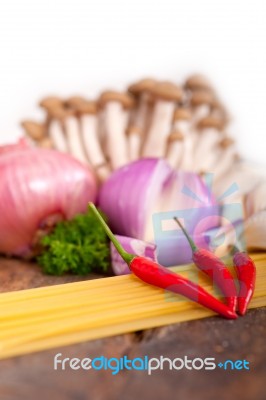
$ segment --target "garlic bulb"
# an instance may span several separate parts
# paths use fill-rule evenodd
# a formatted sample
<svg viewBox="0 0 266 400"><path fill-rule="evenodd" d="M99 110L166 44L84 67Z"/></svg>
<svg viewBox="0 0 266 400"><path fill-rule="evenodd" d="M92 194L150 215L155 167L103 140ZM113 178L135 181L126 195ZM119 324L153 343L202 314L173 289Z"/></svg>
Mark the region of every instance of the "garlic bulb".
<svg viewBox="0 0 266 400"><path fill-rule="evenodd" d="M247 219L244 223L244 231L246 244L248 249L266 249L266 210L265 210L257 212Z"/></svg>

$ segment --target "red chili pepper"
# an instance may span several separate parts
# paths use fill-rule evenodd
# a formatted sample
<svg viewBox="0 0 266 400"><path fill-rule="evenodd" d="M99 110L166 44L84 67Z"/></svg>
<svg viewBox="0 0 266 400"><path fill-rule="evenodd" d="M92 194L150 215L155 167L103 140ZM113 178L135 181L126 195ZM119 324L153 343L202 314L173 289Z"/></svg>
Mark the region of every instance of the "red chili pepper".
<svg viewBox="0 0 266 400"><path fill-rule="evenodd" d="M222 261L212 253L205 249L198 248L178 219L179 218L174 218L182 230L186 237L190 245L193 254L192 259L196 266L203 272L210 277L213 282L216 283L226 298L227 303L228 307L235 311L237 303L237 292L233 276Z"/></svg>
<svg viewBox="0 0 266 400"><path fill-rule="evenodd" d="M98 219L110 239L113 243L119 253L134 274L143 281L147 283L167 290L176 293L180 294L206 307L227 318L235 319L237 316L235 312L224 304L211 295L200 286L187 279L144 257L135 256L135 255L127 253L115 237L99 213L95 206L91 203L89 203L89 207Z"/></svg>
<svg viewBox="0 0 266 400"><path fill-rule="evenodd" d="M240 315L244 315L246 312L249 304L254 293L255 288L256 274L256 268L254 263L252 259L248 255L248 254L244 252L240 252L235 246L234 251L233 261L236 268L238 278L240 286L238 297L238 311Z"/></svg>

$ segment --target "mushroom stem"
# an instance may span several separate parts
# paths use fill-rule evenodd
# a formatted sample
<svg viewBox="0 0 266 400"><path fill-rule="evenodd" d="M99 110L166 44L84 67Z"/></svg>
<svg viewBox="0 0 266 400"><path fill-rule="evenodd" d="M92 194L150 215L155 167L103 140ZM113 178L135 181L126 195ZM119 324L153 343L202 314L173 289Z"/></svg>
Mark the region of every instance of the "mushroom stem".
<svg viewBox="0 0 266 400"><path fill-rule="evenodd" d="M85 152L100 181L105 181L111 172L104 155L100 145L99 136L99 116L97 103L94 101L89 101L81 97L71 97L66 103L79 117L81 132L82 143Z"/></svg>
<svg viewBox="0 0 266 400"><path fill-rule="evenodd" d="M193 113L193 125L196 126L200 120L208 116L210 112L210 108L208 104L202 104L195 107Z"/></svg>
<svg viewBox="0 0 266 400"><path fill-rule="evenodd" d="M138 106L134 114L133 121L128 130L129 158L131 162L139 158L140 154L141 146L147 127L148 117L150 113L150 109L151 107L149 99L149 96L146 92L140 95Z"/></svg>
<svg viewBox="0 0 266 400"><path fill-rule="evenodd" d="M95 171L100 180L103 181L107 179L111 172L101 148L98 135L98 122L97 115L91 114L84 114L80 116L81 120L81 130L84 146L90 162L95 169Z"/></svg>
<svg viewBox="0 0 266 400"><path fill-rule="evenodd" d="M183 107L176 108L174 115L173 131L170 135L168 140L169 142L166 157L169 163L175 168L184 168L184 163L188 164L188 159L191 163L192 154L189 152L189 148L187 145L190 133L189 131L191 114L189 110Z"/></svg>
<svg viewBox="0 0 266 400"><path fill-rule="evenodd" d="M40 106L45 109L47 113L48 125L48 134L56 150L63 152L68 152L68 148L62 125L61 118L63 111L63 103L61 99L56 97L49 97L44 99L40 102Z"/></svg>
<svg viewBox="0 0 266 400"><path fill-rule="evenodd" d="M106 138L107 136L105 126L105 121L104 110L100 108L98 110L98 136L99 142L105 158L108 159Z"/></svg>
<svg viewBox="0 0 266 400"><path fill-rule="evenodd" d="M194 90L192 85L191 89L192 90L190 97L190 105L192 110L192 114L190 130L190 134L186 144L188 149L189 156L186 163L186 168L193 171L197 170L194 159L194 155L198 146L198 141L199 143L200 138L197 131L198 122L205 118L210 114L211 106L213 99L213 94L211 90L203 89L198 89L196 85ZM201 82L195 82L202 84L205 82L199 81Z"/></svg>
<svg viewBox="0 0 266 400"><path fill-rule="evenodd" d="M142 154L145 157L163 157L165 153L168 135L171 130L172 121L175 108L175 103L171 101L160 100L155 103L152 119L150 127L147 134L147 138L144 144Z"/></svg>
<svg viewBox="0 0 266 400"><path fill-rule="evenodd" d="M140 148L141 146L143 133L137 126L131 125L128 129L128 141L129 157L129 161L132 162L138 159L139 158Z"/></svg>
<svg viewBox="0 0 266 400"><path fill-rule="evenodd" d="M61 152L67 153L68 152L68 148L62 125L60 121L56 119L51 119L51 120L48 127L48 133L55 148L56 149Z"/></svg>
<svg viewBox="0 0 266 400"><path fill-rule="evenodd" d="M113 169L116 169L128 163L129 162L128 151L128 145L126 135L126 127L129 114L127 109L132 108L134 102L129 94L109 91L102 93L99 102L104 111L104 118L106 137L106 151Z"/></svg>
<svg viewBox="0 0 266 400"><path fill-rule="evenodd" d="M64 119L64 125L70 154L81 162L85 164L88 164L88 160L85 154L82 144L80 128L79 122L76 116L72 115L67 115Z"/></svg>
<svg viewBox="0 0 266 400"><path fill-rule="evenodd" d="M209 116L214 99L214 97L213 92L204 90L199 90L192 92L190 102L193 111L192 118L192 123L194 127L197 127L199 121Z"/></svg>
<svg viewBox="0 0 266 400"><path fill-rule="evenodd" d="M166 155L166 158L169 164L174 168L179 168L181 161L183 153L184 143L184 138L181 132L179 131L174 131L169 135L168 142L168 147Z"/></svg>
<svg viewBox="0 0 266 400"><path fill-rule="evenodd" d="M159 82L150 88L150 92L153 96L155 102L150 125L148 130L146 139L143 146L142 153L143 157L164 157L166 150L169 133L171 132L173 117L176 105L181 99L183 94L180 88L170 82Z"/></svg>
<svg viewBox="0 0 266 400"><path fill-rule="evenodd" d="M234 163L236 156L236 151L234 143L234 141L229 138L224 138L219 144L220 152L220 156L216 161L216 166L213 170L214 174L214 179L217 180L219 179L229 171L232 167Z"/></svg>
<svg viewBox="0 0 266 400"><path fill-rule="evenodd" d="M141 146L146 135L151 113L152 104L150 92L150 89L155 86L156 82L154 79L147 79L147 78L140 81L129 86L128 90L131 94L135 96L137 100L137 104L136 108L132 114L130 125L128 129L129 156L131 162L139 158L141 150Z"/></svg>
<svg viewBox="0 0 266 400"><path fill-rule="evenodd" d="M128 151L126 137L125 133L126 129L126 122L123 108L121 104L115 101L111 101L105 105L105 126L107 134L107 141L108 149L107 149L113 169L116 169L128 163L129 160L128 155Z"/></svg>
<svg viewBox="0 0 266 400"><path fill-rule="evenodd" d="M210 170L213 166L213 158L215 154L216 160L219 155L220 150L219 143L223 135L223 127L222 122L218 120L210 115L210 116L203 119L198 123L198 133L197 145L195 149L194 158L194 171L199 172L205 171L210 173Z"/></svg>

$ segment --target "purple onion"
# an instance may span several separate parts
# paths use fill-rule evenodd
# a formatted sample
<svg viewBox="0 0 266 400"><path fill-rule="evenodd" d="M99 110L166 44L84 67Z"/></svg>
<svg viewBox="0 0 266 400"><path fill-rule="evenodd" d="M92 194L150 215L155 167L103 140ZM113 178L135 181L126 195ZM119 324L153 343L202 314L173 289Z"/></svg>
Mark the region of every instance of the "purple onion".
<svg viewBox="0 0 266 400"><path fill-rule="evenodd" d="M158 260L164 265L176 264L191 261L191 249L178 230L164 243L156 241L152 217L159 213L175 212L183 210L190 214L186 224L186 228L190 234L196 233L196 239L207 247L207 231L219 225L219 207L209 189L198 175L193 173L173 170L164 159L149 158L138 160L115 171L100 189L98 204L100 208L107 216L111 228L116 234L141 240L147 242L156 242L158 246ZM208 215L211 208L211 217Z"/></svg>
<svg viewBox="0 0 266 400"><path fill-rule="evenodd" d="M0 252L13 255L24 256L31 254L31 246L37 230L44 225L47 220L59 215L66 219L71 219L77 214L85 212L89 201L95 201L97 189L96 179L91 169L86 167L69 155L52 150L19 147L18 144L0 149L0 233Z"/></svg>
<svg viewBox="0 0 266 400"><path fill-rule="evenodd" d="M156 244L149 243L132 238L123 236L115 235L116 237L127 252L131 254L135 254L137 256L143 256L154 261L157 261L156 254ZM114 246L112 242L110 242L111 258L112 264L112 268L115 275L120 275L129 274L130 270L126 262L122 258Z"/></svg>

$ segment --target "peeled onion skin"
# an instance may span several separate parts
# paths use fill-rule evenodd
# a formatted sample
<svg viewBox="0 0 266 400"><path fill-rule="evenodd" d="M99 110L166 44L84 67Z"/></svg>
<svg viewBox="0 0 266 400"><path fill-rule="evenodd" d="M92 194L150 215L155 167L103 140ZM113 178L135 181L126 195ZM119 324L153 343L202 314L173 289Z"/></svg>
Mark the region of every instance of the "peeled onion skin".
<svg viewBox="0 0 266 400"><path fill-rule="evenodd" d="M31 256L36 244L36 239L42 230L49 228L61 218L70 219L79 213L86 212L88 202L95 202L97 191L96 179L92 171L70 156L53 150L25 148L10 151L0 155L0 253L25 257Z"/></svg>
<svg viewBox="0 0 266 400"><path fill-rule="evenodd" d="M145 257L156 262L157 260L156 249L156 245L153 243L149 243L132 238L118 235L115 235L117 240L118 240L126 251L131 254L135 254L136 256L140 256ZM115 275L119 275L130 274L130 270L126 262L122 258L116 249L112 242L110 242L110 249L111 257L112 269Z"/></svg>

